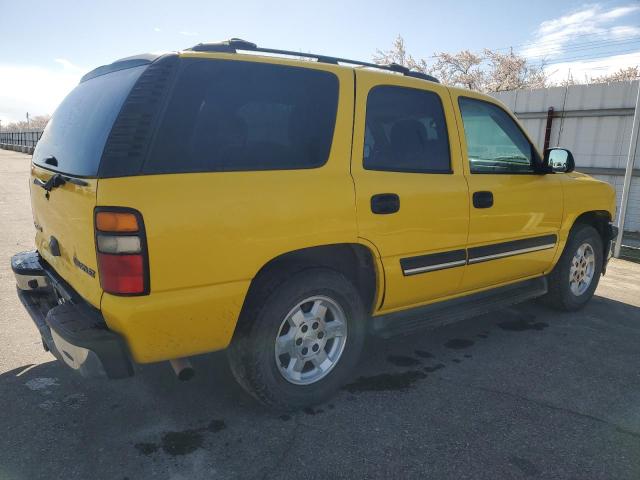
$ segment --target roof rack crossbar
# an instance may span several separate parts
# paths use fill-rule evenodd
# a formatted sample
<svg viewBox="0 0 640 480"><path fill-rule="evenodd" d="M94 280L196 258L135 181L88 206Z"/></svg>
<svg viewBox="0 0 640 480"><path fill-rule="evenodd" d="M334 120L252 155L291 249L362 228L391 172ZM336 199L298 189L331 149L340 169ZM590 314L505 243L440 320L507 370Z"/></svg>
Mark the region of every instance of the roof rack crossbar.
<svg viewBox="0 0 640 480"><path fill-rule="evenodd" d="M272 54L315 59L317 62L335 64L347 64L379 69L390 71L412 77L439 83L438 79L430 75L415 71L396 63L385 65L362 61L324 55L279 49L265 48L259 47L255 44L238 38L233 38L226 41L214 43L200 43L187 50L196 51L208 51L213 52L236 53L238 50L243 51L252 51Z"/></svg>

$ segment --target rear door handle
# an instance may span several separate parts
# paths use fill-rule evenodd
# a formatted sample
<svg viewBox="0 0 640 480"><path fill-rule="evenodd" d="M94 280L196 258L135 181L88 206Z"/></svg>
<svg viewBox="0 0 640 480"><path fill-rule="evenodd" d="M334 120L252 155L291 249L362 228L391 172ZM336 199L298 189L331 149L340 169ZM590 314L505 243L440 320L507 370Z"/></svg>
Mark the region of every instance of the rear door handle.
<svg viewBox="0 0 640 480"><path fill-rule="evenodd" d="M390 214L398 212L400 207L400 200L398 195L393 193L384 193L382 194L376 194L371 197L371 211L376 214Z"/></svg>
<svg viewBox="0 0 640 480"><path fill-rule="evenodd" d="M489 208L493 206L494 200L492 192L488 191L479 191L473 193L473 206L478 209L483 208Z"/></svg>

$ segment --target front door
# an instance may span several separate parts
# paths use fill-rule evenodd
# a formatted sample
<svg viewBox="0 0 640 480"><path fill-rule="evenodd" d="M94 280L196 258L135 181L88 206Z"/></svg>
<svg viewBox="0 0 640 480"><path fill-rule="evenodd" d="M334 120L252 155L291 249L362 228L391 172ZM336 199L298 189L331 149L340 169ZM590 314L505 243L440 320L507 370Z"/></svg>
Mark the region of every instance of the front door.
<svg viewBox="0 0 640 480"><path fill-rule="evenodd" d="M465 250L469 217L469 200L467 186L463 171L455 117L447 88L435 83L366 70L356 70L357 89L352 160L352 173L356 188L358 235L377 247L381 257L386 285L382 312L423 303L456 293L459 289L465 267Z"/></svg>
<svg viewBox="0 0 640 480"><path fill-rule="evenodd" d="M545 273L550 269L557 246L557 237L563 213L563 195L558 175L537 173L536 166L540 161L539 155L515 119L500 106L467 92L462 96L452 91L453 106L458 109L458 117L463 153L465 174L468 182L471 199L468 250L468 263L462 285L463 290L474 290Z"/></svg>

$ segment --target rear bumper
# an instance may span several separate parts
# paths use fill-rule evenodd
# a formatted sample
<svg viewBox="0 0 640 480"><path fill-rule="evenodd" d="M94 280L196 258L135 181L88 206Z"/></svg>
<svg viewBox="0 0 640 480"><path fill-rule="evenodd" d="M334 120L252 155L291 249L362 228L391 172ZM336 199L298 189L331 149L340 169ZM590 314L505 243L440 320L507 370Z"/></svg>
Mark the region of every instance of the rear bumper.
<svg viewBox="0 0 640 480"><path fill-rule="evenodd" d="M19 298L40 332L45 349L50 351L59 360L82 375L88 377L124 378L133 375L133 367L126 344L121 336L108 329L101 313L86 302L43 261L37 251L19 253L12 257L11 264L16 280Z"/></svg>

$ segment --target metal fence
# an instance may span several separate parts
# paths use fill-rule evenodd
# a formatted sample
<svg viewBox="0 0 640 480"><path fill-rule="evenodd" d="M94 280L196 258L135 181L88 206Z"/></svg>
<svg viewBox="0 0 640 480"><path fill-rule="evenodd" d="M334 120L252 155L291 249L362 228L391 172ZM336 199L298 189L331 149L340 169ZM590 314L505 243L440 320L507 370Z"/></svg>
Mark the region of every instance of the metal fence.
<svg viewBox="0 0 640 480"><path fill-rule="evenodd" d="M29 130L31 131L8 132L0 132L0 144L5 145L12 146L25 147L30 149L34 148L41 137L43 132L42 130Z"/></svg>
<svg viewBox="0 0 640 480"><path fill-rule="evenodd" d="M609 183L615 187L617 195L617 225L627 232L619 244L640 247L640 176L639 162L640 145L637 141L638 131L634 121L634 116L639 93L640 81L606 84L580 85L542 89L501 92L491 94L505 103L521 121L540 148L557 147L569 148L574 154L577 170L594 176Z"/></svg>

